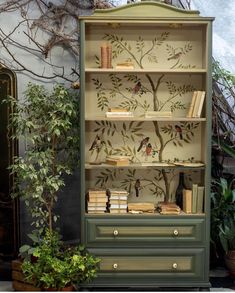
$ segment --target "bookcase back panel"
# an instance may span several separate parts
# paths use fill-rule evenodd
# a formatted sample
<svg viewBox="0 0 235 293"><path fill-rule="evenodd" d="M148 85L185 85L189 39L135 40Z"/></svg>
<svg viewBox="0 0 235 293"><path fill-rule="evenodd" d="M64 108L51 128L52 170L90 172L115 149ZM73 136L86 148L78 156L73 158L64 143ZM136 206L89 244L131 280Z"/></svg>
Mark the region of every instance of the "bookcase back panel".
<svg viewBox="0 0 235 293"><path fill-rule="evenodd" d="M174 159L183 160L194 158L194 160L201 160L201 124L197 122L138 122L132 121L128 122L118 121L98 121L94 122L86 122L86 132L85 143L86 147L85 152L85 159L86 163L93 162L97 160L105 162L106 156L111 155L129 156L133 163L148 162L165 160L169 160L173 161ZM156 128L158 128L161 134L162 139L164 143L164 149L160 149L160 145L159 138L156 134ZM93 143L97 135L99 136L101 143L99 148L92 148ZM145 138L148 143L142 143ZM177 127L181 129L179 133ZM149 145L151 149L147 149Z"/></svg>
<svg viewBox="0 0 235 293"><path fill-rule="evenodd" d="M192 99L193 91L198 90L203 90L202 85L202 76L197 74L180 74L176 75L172 74L142 74L132 73L86 74L86 87L85 112L87 116L105 115L105 113L109 107L118 107L125 108L131 111L136 115L144 114L147 111L172 111L174 117L186 117Z"/></svg>
<svg viewBox="0 0 235 293"><path fill-rule="evenodd" d="M152 23L147 26L142 23L129 24L116 22L111 24L107 23L103 24L87 25L86 28L85 51L85 61L86 67L99 67L100 55L100 47L107 42L112 45L112 64L114 68L118 62L122 62L130 59L136 68L142 68L140 67L151 68L205 68L205 64L202 57L205 51L203 42L205 33L204 27L198 26L186 26L183 24L178 24L179 29L172 28L172 24L163 26L156 23Z"/></svg>
<svg viewBox="0 0 235 293"><path fill-rule="evenodd" d="M102 170L87 170L86 175L86 191L93 188L103 188L120 189L124 189L129 192L128 202L148 202L157 203L162 200L165 192L165 183L162 177L162 173L160 169L152 168L146 168L145 170L121 169L123 168L116 169L112 169L106 168ZM169 184L169 197L170 201L175 201L175 191L179 182L179 172L176 170L169 170L166 172ZM192 182L200 185L204 185L201 176L204 172L197 170L190 172L186 170L184 173L185 184L187 188L192 188ZM140 188L138 196L136 196L135 184L137 179L140 179L141 188Z"/></svg>

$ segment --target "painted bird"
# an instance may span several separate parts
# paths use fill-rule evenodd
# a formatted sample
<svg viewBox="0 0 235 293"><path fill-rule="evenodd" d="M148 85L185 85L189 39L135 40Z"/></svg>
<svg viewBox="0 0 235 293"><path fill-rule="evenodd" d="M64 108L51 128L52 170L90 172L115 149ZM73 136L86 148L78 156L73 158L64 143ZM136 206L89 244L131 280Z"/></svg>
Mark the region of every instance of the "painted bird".
<svg viewBox="0 0 235 293"><path fill-rule="evenodd" d="M149 140L149 137L145 137L140 143L140 145L137 150L138 153L144 146L146 146Z"/></svg>
<svg viewBox="0 0 235 293"><path fill-rule="evenodd" d="M139 194L141 187L140 179L137 179L135 183L135 184L134 188L135 186L136 197L139 197Z"/></svg>
<svg viewBox="0 0 235 293"><path fill-rule="evenodd" d="M141 82L139 80L136 85L134 87L132 91L133 95L137 94L140 90L142 85L141 86Z"/></svg>
<svg viewBox="0 0 235 293"><path fill-rule="evenodd" d="M179 59L181 57L182 53L183 52L179 52L175 54L167 59L168 60Z"/></svg>
<svg viewBox="0 0 235 293"><path fill-rule="evenodd" d="M182 128L180 126L176 125L175 124L175 129L178 134L179 132L179 136L181 140L183 139L182 130Z"/></svg>
<svg viewBox="0 0 235 293"><path fill-rule="evenodd" d="M100 135L96 135L96 136L89 150L90 151L94 150L95 149L99 149L101 146L101 140L99 136Z"/></svg>
<svg viewBox="0 0 235 293"><path fill-rule="evenodd" d="M152 151L152 147L151 143L148 143L146 147L146 150L145 151L147 156L151 155Z"/></svg>

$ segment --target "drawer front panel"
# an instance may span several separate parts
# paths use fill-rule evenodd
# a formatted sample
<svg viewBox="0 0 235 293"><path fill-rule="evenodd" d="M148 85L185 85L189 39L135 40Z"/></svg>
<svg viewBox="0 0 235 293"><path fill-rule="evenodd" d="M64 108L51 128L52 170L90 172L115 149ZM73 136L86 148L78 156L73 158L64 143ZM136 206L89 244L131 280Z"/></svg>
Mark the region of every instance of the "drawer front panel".
<svg viewBox="0 0 235 293"><path fill-rule="evenodd" d="M169 246L178 244L188 244L199 245L204 243L205 239L204 227L205 221L203 218L197 218L189 219L189 216L187 220L177 219L172 220L170 219L130 219L126 220L121 218L117 219L86 218L86 245L91 247L99 244L106 245L112 244L112 246L120 246L120 244L139 246L147 245L151 246L162 245L165 241Z"/></svg>
<svg viewBox="0 0 235 293"><path fill-rule="evenodd" d="M206 274L205 273L206 268L204 264L205 254L205 250L202 248L198 248L194 249L128 249L112 249L108 250L102 249L90 249L89 251L97 256L101 259L100 266L97 282L101 284L103 279L114 283L120 281L120 277L125 284L125 280L131 282L132 278L136 284L150 281L155 283L162 282L168 282L175 281L179 283L189 281L194 282L198 281L203 282L209 281L204 279Z"/></svg>

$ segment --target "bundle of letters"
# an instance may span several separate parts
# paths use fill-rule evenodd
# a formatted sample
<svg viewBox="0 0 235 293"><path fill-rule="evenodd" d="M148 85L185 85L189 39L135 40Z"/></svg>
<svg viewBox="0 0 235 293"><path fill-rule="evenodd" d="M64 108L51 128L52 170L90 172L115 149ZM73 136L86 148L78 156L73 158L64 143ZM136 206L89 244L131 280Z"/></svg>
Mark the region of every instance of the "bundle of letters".
<svg viewBox="0 0 235 293"><path fill-rule="evenodd" d="M109 197L109 209L110 213L114 213L116 214L123 213L127 213L127 201L129 193L125 190L108 189Z"/></svg>
<svg viewBox="0 0 235 293"><path fill-rule="evenodd" d="M108 210L107 209L108 198L106 190L91 189L88 191L87 208L87 212L90 213L104 213Z"/></svg>

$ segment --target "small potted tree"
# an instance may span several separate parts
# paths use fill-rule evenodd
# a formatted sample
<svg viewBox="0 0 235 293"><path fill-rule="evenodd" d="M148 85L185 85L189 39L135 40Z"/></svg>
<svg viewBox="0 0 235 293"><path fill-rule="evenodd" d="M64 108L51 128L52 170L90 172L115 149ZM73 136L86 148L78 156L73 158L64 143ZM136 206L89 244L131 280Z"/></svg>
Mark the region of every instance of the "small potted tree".
<svg viewBox="0 0 235 293"><path fill-rule="evenodd" d="M211 241L217 256L221 258L225 257L225 263L231 272L230 265L235 263L235 196L234 179L230 183L224 178L220 178L220 180L214 180L212 185L211 216ZM235 274L235 268L232 269L233 274Z"/></svg>
<svg viewBox="0 0 235 293"><path fill-rule="evenodd" d="M75 281L75 273L82 280L88 280L95 275L95 271L98 260L94 259L86 254L85 258L78 256L82 253L79 248L73 249L66 252L61 243L55 231L56 225L59 215L55 214L54 210L58 197L59 192L64 185L64 174L71 174L74 166L78 161L79 131L79 115L78 98L75 93L59 84L55 85L52 91L46 90L44 86L29 83L24 95L24 100L18 101L12 97L8 97L7 101L11 107L15 107L15 112L11 115L9 128L16 130L12 139L25 140L25 151L23 155L15 158L11 168L13 175L15 175L15 182L13 190L12 197L20 197L25 203L31 214L32 220L32 224L36 229L30 236L34 243L33 247L26 245L22 246L20 250L21 254L28 252L36 257L36 262L32 262L25 259L23 265L24 272L27 278L32 280L36 286L52 287L59 289L64 285L69 284ZM48 263L42 263L43 257L51 260L51 265L64 261L63 265L67 267L76 261L76 267L81 259L81 266L88 277L83 279L81 270L79 274L75 269L71 276L71 280L60 283L51 280L49 274L53 271L48 269ZM39 271L45 269L44 274L44 279L38 278ZM87 257L89 260L88 264L86 261Z"/></svg>

